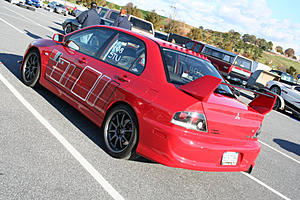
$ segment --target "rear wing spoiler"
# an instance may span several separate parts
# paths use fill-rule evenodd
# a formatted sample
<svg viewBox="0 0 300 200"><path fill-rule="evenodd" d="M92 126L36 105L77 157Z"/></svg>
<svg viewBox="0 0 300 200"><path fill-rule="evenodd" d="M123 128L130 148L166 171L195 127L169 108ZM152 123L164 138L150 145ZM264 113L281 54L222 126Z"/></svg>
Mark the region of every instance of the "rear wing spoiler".
<svg viewBox="0 0 300 200"><path fill-rule="evenodd" d="M222 80L216 77L208 75L206 75L195 80L180 87L180 89L198 99L202 101L206 101L209 97L215 90L220 84L225 85L226 85L231 88L236 88L241 90L248 91L255 94L256 97L247 105L250 107L260 114L265 115L270 112L273 108L276 101L277 96L267 91L265 91L265 93L255 91L237 86L226 83L223 83Z"/></svg>
<svg viewBox="0 0 300 200"><path fill-rule="evenodd" d="M221 84L226 85L232 88L237 88L241 90L248 91L254 93L256 97L247 105L259 113L263 115L265 115L270 112L273 108L275 104L277 96L267 91L264 93L252 90L237 86L225 83L221 83Z"/></svg>

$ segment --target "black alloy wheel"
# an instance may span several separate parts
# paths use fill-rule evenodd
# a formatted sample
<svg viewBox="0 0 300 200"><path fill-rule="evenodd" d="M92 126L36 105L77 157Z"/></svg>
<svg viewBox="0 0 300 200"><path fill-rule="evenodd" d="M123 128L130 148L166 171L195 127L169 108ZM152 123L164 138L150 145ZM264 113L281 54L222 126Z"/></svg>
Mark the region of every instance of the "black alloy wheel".
<svg viewBox="0 0 300 200"><path fill-rule="evenodd" d="M65 26L65 30L64 28L65 35L66 35L72 32L72 25L69 23Z"/></svg>
<svg viewBox="0 0 300 200"><path fill-rule="evenodd" d="M113 157L123 159L132 159L135 155L135 150L137 142L138 127L138 123L135 115L132 109L125 105L118 105L109 112L104 123L104 139L106 148L108 153Z"/></svg>
<svg viewBox="0 0 300 200"><path fill-rule="evenodd" d="M39 52L36 50L32 50L28 52L25 58L23 67L21 72L22 74L22 80L24 83L26 85L30 87L36 87L40 78L41 68L41 61Z"/></svg>

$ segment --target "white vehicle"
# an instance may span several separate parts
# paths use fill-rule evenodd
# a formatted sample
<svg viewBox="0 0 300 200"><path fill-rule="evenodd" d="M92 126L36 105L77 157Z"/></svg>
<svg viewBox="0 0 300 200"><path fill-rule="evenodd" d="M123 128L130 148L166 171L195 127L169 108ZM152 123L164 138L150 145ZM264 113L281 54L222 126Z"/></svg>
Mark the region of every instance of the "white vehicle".
<svg viewBox="0 0 300 200"><path fill-rule="evenodd" d="M293 114L299 117L300 117L300 85L295 85L293 82L292 76L291 75L287 75L284 73L281 74L281 79L285 81L285 82L274 81L274 80L268 82L266 86L269 89L273 92L281 96L284 100L285 106L283 107L287 110L293 111L292 112ZM291 84L287 83L287 80L291 80ZM289 77L284 77L287 76Z"/></svg>
<svg viewBox="0 0 300 200"><path fill-rule="evenodd" d="M132 15L129 16L129 21L131 22L133 26L132 27L132 31L138 33L142 34L147 36L154 37L154 28L152 23L143 19L137 17Z"/></svg>

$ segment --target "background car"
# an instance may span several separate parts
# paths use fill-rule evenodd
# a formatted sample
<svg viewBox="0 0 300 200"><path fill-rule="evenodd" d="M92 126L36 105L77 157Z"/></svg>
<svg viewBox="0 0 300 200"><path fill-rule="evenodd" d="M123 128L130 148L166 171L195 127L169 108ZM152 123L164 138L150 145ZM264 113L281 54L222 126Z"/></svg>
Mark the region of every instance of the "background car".
<svg viewBox="0 0 300 200"><path fill-rule="evenodd" d="M64 14L62 15L67 16L68 12L67 7L62 4L56 4L54 7L54 12L58 13L59 14Z"/></svg>
<svg viewBox="0 0 300 200"><path fill-rule="evenodd" d="M289 74L286 73L278 70L272 70L271 72L275 73L281 77L279 81L272 80L267 83L266 87L271 91L281 96L284 100L284 110L287 110L292 112L295 116L300 118L300 85L295 84L294 79L294 77ZM281 102L277 102L278 105Z"/></svg>
<svg viewBox="0 0 300 200"><path fill-rule="evenodd" d="M39 0L26 0L25 3L29 5L33 6L37 8L40 8L41 7L40 2Z"/></svg>
<svg viewBox="0 0 300 200"><path fill-rule="evenodd" d="M260 133L264 115L271 111L275 100L275 96L259 94L249 105L244 104L238 100L220 74L210 62L203 56L167 42L137 34L131 31L115 27L103 26L91 26L67 35L55 34L53 40L45 39L36 40L29 45L24 57L21 68L21 75L23 82L28 86L33 87L40 84L67 102L103 129L104 144L109 155L116 158L127 159L135 157L136 153L157 162L168 166L195 170L216 171L244 171L251 172L261 147L257 139Z"/></svg>

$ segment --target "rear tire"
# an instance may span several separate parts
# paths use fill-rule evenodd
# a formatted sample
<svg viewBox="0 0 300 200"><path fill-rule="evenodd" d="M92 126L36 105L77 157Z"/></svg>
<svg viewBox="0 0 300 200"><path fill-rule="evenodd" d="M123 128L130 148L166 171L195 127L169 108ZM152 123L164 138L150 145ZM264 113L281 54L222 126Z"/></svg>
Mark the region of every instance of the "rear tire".
<svg viewBox="0 0 300 200"><path fill-rule="evenodd" d="M40 55L38 51L39 50L32 50L30 51L29 51L25 57L25 58L21 73L22 75L21 77L24 84L30 87L35 87L39 85L39 81L41 72L41 62Z"/></svg>
<svg viewBox="0 0 300 200"><path fill-rule="evenodd" d="M124 159L133 159L136 155L135 150L137 145L138 129L138 122L134 112L131 108L125 105L119 105L115 107L108 113L104 123L104 141L106 149L109 155L115 158Z"/></svg>
<svg viewBox="0 0 300 200"><path fill-rule="evenodd" d="M272 86L270 89L271 91L279 95L281 95L281 89L277 86Z"/></svg>

